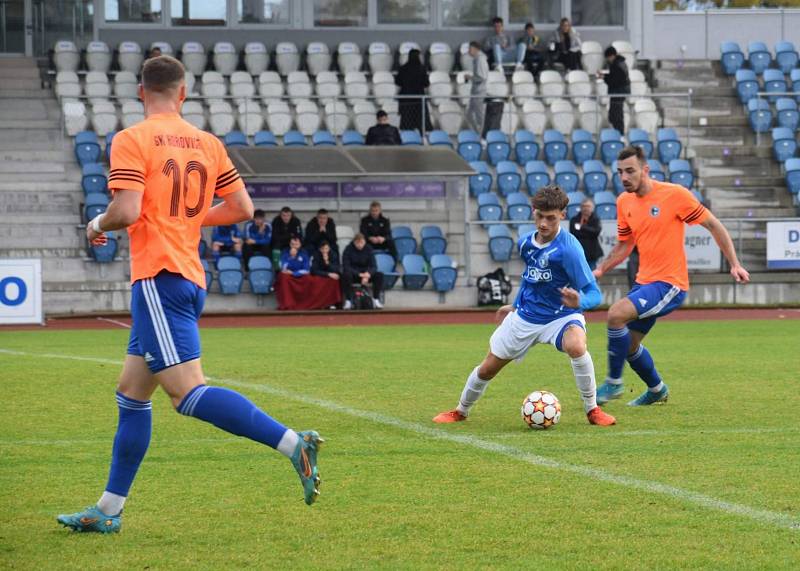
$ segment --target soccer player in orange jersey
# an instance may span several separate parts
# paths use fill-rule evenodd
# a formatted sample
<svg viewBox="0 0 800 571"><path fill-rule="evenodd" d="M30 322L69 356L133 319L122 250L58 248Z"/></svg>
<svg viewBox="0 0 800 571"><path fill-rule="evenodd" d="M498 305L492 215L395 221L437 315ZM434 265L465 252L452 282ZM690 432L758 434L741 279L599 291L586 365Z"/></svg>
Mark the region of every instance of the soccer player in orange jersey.
<svg viewBox="0 0 800 571"><path fill-rule="evenodd" d="M747 283L750 275L739 262L730 236L721 222L684 187L651 179L645 155L641 147L627 147L618 154L618 172L625 190L617 199L618 243L594 272L597 279L627 258L635 245L638 249L640 261L635 285L628 295L612 305L608 313L608 373L605 382L596 392L599 405L623 395L622 371L626 360L647 386L647 391L628 404L632 406L648 405L666 401L669 393L667 386L662 380L647 349L642 345L642 341L658 318L671 312L683 303L689 286L687 262L684 247L684 224L701 225L708 229L730 265L730 272L737 283Z"/></svg>
<svg viewBox="0 0 800 571"><path fill-rule="evenodd" d="M116 393L119 415L108 482L98 504L78 513L57 516L60 523L77 531L106 533L120 531L122 508L151 438L151 396L160 385L179 413L206 421L228 432L270 446L288 457L301 478L306 503L311 504L318 494L319 477L316 459L321 437L314 431L297 433L273 419L236 391L206 385L201 363L198 323L206 295L205 275L197 251L202 226L219 226L239 223L253 217L253 204L222 143L212 134L199 130L182 119L179 112L186 95L183 65L171 56L160 56L148 60L143 67L139 94L144 103L146 120L118 133L113 140L109 185L114 197L106 212L93 219L86 229L90 243L104 243L106 232L127 228L130 240L132 289L131 296L132 327L128 349ZM223 200L212 208L215 194Z"/></svg>

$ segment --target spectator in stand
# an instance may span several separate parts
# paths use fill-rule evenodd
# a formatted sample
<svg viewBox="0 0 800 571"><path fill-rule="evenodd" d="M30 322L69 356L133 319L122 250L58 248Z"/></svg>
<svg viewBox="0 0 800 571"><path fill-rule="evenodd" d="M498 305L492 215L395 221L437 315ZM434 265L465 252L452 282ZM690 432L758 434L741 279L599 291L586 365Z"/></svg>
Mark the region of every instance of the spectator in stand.
<svg viewBox="0 0 800 571"><path fill-rule="evenodd" d="M512 63L516 64L516 70L523 70L523 63L525 56L525 47L522 43L514 45L509 35L505 33L503 18L496 17L491 21L495 32L484 40L484 50L493 56L493 64L496 70L503 72L503 63Z"/></svg>
<svg viewBox="0 0 800 571"><path fill-rule="evenodd" d="M277 276L275 290L279 310L310 310L330 308L340 305L342 298L338 272L338 257L326 242L322 243L320 252L314 252L314 260L312 265L312 255L303 249L299 236L293 236L290 241L290 245L281 255L281 270Z"/></svg>
<svg viewBox="0 0 800 571"><path fill-rule="evenodd" d="M354 237L352 242L345 248L343 256L343 269L341 277L342 293L345 300L344 309L351 309L353 305L353 284L359 284L365 287L371 283L374 306L379 309L383 307L380 298L383 287L383 274L377 271L373 250L367 243L364 234L358 233Z"/></svg>
<svg viewBox="0 0 800 571"><path fill-rule="evenodd" d="M323 240L312 258L311 274L315 276L332 279L338 282L340 279L342 269L337 252L331 246L327 241Z"/></svg>
<svg viewBox="0 0 800 571"><path fill-rule="evenodd" d="M554 33L550 45L551 63L560 62L568 71L581 69L581 41L579 33L572 27L569 18L562 18L559 27Z"/></svg>
<svg viewBox="0 0 800 571"><path fill-rule="evenodd" d="M401 139L399 130L389 123L389 118L387 113L383 110L379 110L376 115L377 124L369 128L365 141L366 145L401 145Z"/></svg>
<svg viewBox="0 0 800 571"><path fill-rule="evenodd" d="M399 110L401 118L400 130L417 130L421 134L433 130L430 118L430 112L424 97L430 84L428 74L422 63L419 50L413 48L408 54L408 61L400 67L394 81L399 87Z"/></svg>
<svg viewBox="0 0 800 571"><path fill-rule="evenodd" d="M487 83L489 71L488 61L486 55L481 49L480 43L473 41L469 45L469 53L472 58L473 64L472 71L465 74L465 78L471 82L470 97L466 118L472 129L479 133L483 131L485 107L484 102L487 92Z"/></svg>
<svg viewBox="0 0 800 571"><path fill-rule="evenodd" d="M266 221L265 212L261 209L255 209L253 220L245 225L243 250L245 267L247 267L250 258L255 254L263 255L267 257L271 257L271 242L272 232L270 224Z"/></svg>
<svg viewBox="0 0 800 571"><path fill-rule="evenodd" d="M281 253L280 264L281 273L292 276L296 278L300 278L310 273L310 255L302 249L302 243L300 237L296 235L290 238L289 246Z"/></svg>
<svg viewBox="0 0 800 571"><path fill-rule="evenodd" d="M615 97L614 94L630 94L630 82L627 64L624 56L619 55L613 46L609 46L605 51L605 56L607 63L607 68L598 72L598 77L602 77L608 87L608 92L610 99L608 117L609 123L622 134L625 134L624 126L624 107L625 97Z"/></svg>
<svg viewBox="0 0 800 571"><path fill-rule="evenodd" d="M525 47L524 58L525 68L537 78L545 62L545 57L546 47L542 41L541 37L536 34L535 25L531 22L525 23L525 35L520 44Z"/></svg>
<svg viewBox="0 0 800 571"><path fill-rule="evenodd" d="M330 216L326 209L322 208L317 211L316 217L309 221L306 227L305 236L305 247L309 252L314 253L321 247L322 242L327 242L334 250L338 252L336 228L335 222Z"/></svg>
<svg viewBox="0 0 800 571"><path fill-rule="evenodd" d="M159 46L154 46L150 51L147 59L158 57L162 55L162 51Z"/></svg>
<svg viewBox="0 0 800 571"><path fill-rule="evenodd" d="M369 214L361 219L360 226L360 233L364 235L368 243L374 250L388 252L393 258L397 259L397 254L394 243L392 239L390 220L382 214L382 208L380 202L375 201L370 204L370 209Z"/></svg>
<svg viewBox="0 0 800 571"><path fill-rule="evenodd" d="M302 240L302 226L300 221L294 214L290 207L286 206L281 209L279 214L272 220L272 235L271 246L274 265L279 267L281 254L288 247L292 236L299 236Z"/></svg>
<svg viewBox="0 0 800 571"><path fill-rule="evenodd" d="M574 235L578 240L583 248L586 259L589 265L590 269L594 270L598 261L603 255L603 251L599 240L599 236L601 232L601 223L594 211L594 202L589 198L585 198L581 204L580 212L573 217L570 221L570 233Z"/></svg>
<svg viewBox="0 0 800 571"><path fill-rule="evenodd" d="M212 250L215 263L219 261L219 259L223 253L232 254L238 258L242 257L242 242L240 231L236 224L222 226L215 226L212 232Z"/></svg>

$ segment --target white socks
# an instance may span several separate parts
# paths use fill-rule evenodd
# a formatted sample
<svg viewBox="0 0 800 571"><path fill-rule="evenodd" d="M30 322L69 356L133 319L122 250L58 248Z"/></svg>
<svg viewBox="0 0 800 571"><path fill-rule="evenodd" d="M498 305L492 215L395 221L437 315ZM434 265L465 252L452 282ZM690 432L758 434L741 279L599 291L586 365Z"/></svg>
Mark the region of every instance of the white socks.
<svg viewBox="0 0 800 571"><path fill-rule="evenodd" d="M469 376L464 387L457 410L466 417L469 413L470 409L484 393L490 381L481 380L478 376L478 367L476 367Z"/></svg>
<svg viewBox="0 0 800 571"><path fill-rule="evenodd" d="M577 387L583 401L585 410L587 413L591 410L597 407L596 396L596 386L594 369L591 355L587 352L580 357L571 359L571 363Z"/></svg>
<svg viewBox="0 0 800 571"><path fill-rule="evenodd" d="M97 508L107 516L116 516L122 511L126 498L110 492L104 491L97 503Z"/></svg>
<svg viewBox="0 0 800 571"><path fill-rule="evenodd" d="M661 391L664 387L664 383L663 382L659 382L659 384L653 387L648 387L649 392L657 393Z"/></svg>
<svg viewBox="0 0 800 571"><path fill-rule="evenodd" d="M278 444L276 450L289 458L291 458L299 441L299 435L293 430L287 429Z"/></svg>

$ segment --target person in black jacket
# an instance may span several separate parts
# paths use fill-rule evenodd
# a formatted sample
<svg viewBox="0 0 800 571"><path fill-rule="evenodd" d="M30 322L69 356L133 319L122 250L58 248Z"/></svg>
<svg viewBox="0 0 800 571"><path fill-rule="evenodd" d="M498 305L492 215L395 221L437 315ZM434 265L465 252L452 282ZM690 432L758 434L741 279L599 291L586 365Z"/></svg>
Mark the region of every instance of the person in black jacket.
<svg viewBox="0 0 800 571"><path fill-rule="evenodd" d="M272 233L271 246L275 267L279 266L280 256L283 250L289 247L289 242L293 236L302 237L302 226L300 221L293 213L290 207L286 206L281 209L279 214L272 220Z"/></svg>
<svg viewBox="0 0 800 571"><path fill-rule="evenodd" d="M594 202L587 197L581 204L580 212L573 217L570 221L570 233L574 235L578 240L583 248L590 269L594 270L598 261L603 255L603 251L599 241L599 236L601 232L601 222L594 212Z"/></svg>
<svg viewBox="0 0 800 571"><path fill-rule="evenodd" d="M327 241L323 240L318 249L313 255L311 267L311 274L316 276L328 278L338 281L340 279L342 270L337 252L331 248L331 246Z"/></svg>
<svg viewBox="0 0 800 571"><path fill-rule="evenodd" d="M418 130L420 134L432 130L432 125L430 119L430 113L425 102L421 97L425 95L425 91L429 86L429 77L421 61L419 50L413 49L409 51L407 63L400 67L394 81L400 87L399 96L419 96L419 98L408 98L400 97L399 102L399 110L401 117L400 130ZM423 129L423 114L425 120Z"/></svg>
<svg viewBox="0 0 800 571"><path fill-rule="evenodd" d="M308 251L314 255L321 246L322 242L327 242L334 251L338 252L336 228L335 222L329 215L328 211L323 208L318 210L316 217L310 220L306 226L305 239L305 246Z"/></svg>
<svg viewBox="0 0 800 571"><path fill-rule="evenodd" d="M392 239L390 220L382 214L382 208L379 202L375 201L370 204L370 209L369 214L361 219L360 226L360 231L365 237L369 245L375 250L388 252L396 261L397 255L394 243Z"/></svg>
<svg viewBox="0 0 800 571"><path fill-rule="evenodd" d="M379 110L376 115L377 124L368 129L366 137L365 144L378 146L383 145L401 145L401 139L399 130L394 126L390 124L388 114L383 110Z"/></svg>
<svg viewBox="0 0 800 571"><path fill-rule="evenodd" d="M610 99L608 118L610 124L622 134L625 134L624 125L624 97L614 97L614 94L630 94L630 85L628 69L625 58L619 55L613 46L609 46L605 51L605 56L608 68L599 72L607 85Z"/></svg>
<svg viewBox="0 0 800 571"><path fill-rule="evenodd" d="M360 284L366 287L371 281L373 301L376 308L383 308L379 298L383 288L383 274L377 270L373 250L367 243L363 234L359 233L354 236L353 240L345 249L343 255L343 267L341 279L343 296L345 300L344 309L352 309L353 284Z"/></svg>

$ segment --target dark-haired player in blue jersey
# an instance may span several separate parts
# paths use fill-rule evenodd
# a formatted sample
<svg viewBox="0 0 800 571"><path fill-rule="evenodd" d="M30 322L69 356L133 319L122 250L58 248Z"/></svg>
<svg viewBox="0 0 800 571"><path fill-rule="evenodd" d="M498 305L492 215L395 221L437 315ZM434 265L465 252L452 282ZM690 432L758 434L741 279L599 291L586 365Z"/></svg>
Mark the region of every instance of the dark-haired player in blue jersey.
<svg viewBox="0 0 800 571"><path fill-rule="evenodd" d="M593 362L587 350L584 311L599 305L602 297L585 257L582 247L575 237L559 228L569 200L566 195L556 184L540 188L532 200L537 230L521 238L518 243L519 254L526 264L517 298L512 306L506 306L497 312L504 318L490 339L490 350L481 364L472 371L467 380L456 409L441 413L432 420L437 423L451 423L465 420L471 408L484 392L489 382L512 360L521 360L531 347L539 343L550 344L569 355L576 382L589 423L606 426L615 424L615 418L605 413L596 403L596 386Z"/></svg>

